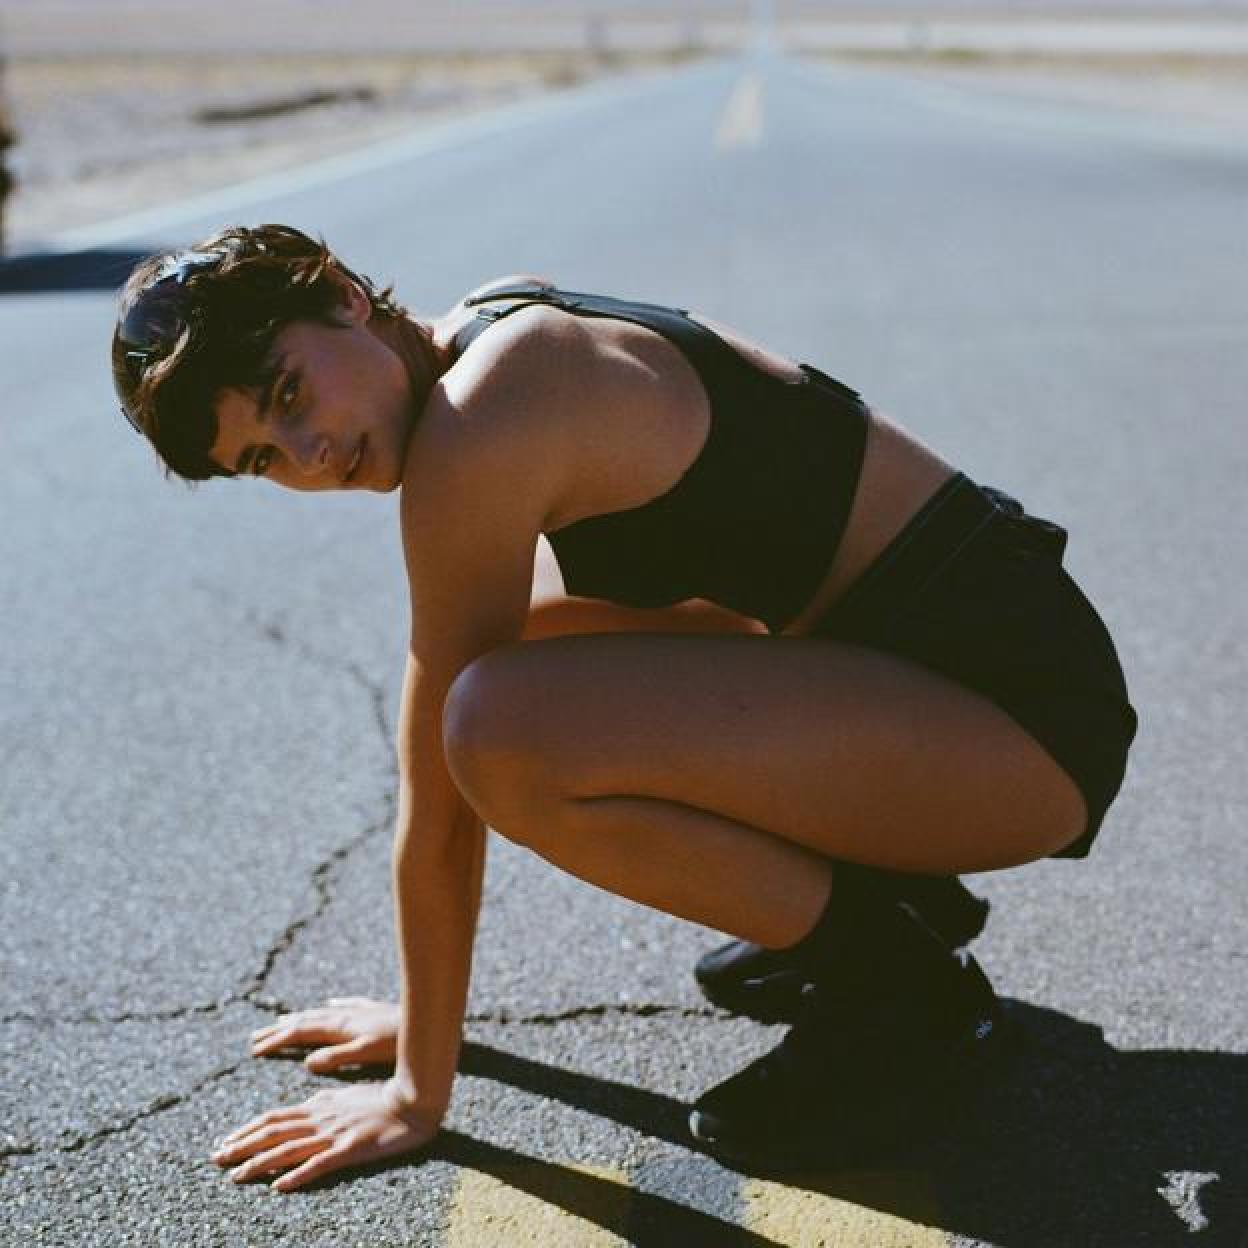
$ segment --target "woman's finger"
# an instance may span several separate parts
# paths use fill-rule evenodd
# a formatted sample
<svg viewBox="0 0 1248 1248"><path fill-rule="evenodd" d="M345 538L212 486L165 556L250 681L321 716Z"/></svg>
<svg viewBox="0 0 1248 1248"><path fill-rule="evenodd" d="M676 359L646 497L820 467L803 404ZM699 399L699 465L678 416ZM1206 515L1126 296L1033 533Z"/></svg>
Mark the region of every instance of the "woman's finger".
<svg viewBox="0 0 1248 1248"><path fill-rule="evenodd" d="M253 1040L276 1032L285 1030L302 1025L313 1020L325 1012L318 1009L309 1009L280 1015L272 1022L255 1030L250 1034Z"/></svg>
<svg viewBox="0 0 1248 1248"><path fill-rule="evenodd" d="M308 1119L302 1119L267 1126L223 1145L212 1154L212 1161L221 1166L234 1165L251 1157L257 1153L297 1139L302 1139L315 1134L316 1128Z"/></svg>
<svg viewBox="0 0 1248 1248"><path fill-rule="evenodd" d="M257 1033L251 1037L251 1054L256 1055L261 1055L275 1051L288 1046L292 1037L292 1029L288 1027L270 1029L263 1034Z"/></svg>
<svg viewBox="0 0 1248 1248"><path fill-rule="evenodd" d="M274 1109L266 1112L225 1136L220 1142L220 1147L226 1147L235 1143L240 1139L268 1125L306 1117L306 1110L301 1106Z"/></svg>
<svg viewBox="0 0 1248 1248"><path fill-rule="evenodd" d="M328 1002L326 1006L316 1007L280 1015L272 1022L254 1030L249 1037L254 1041L266 1037L277 1032L305 1028L309 1026L334 1027L341 1027L343 1022L340 1008L331 1008L335 1002Z"/></svg>
<svg viewBox="0 0 1248 1248"><path fill-rule="evenodd" d="M249 1038L253 1046L271 1039L276 1036L287 1034L293 1029L301 1025L301 1016L288 1016L272 1024L252 1032Z"/></svg>
<svg viewBox="0 0 1248 1248"><path fill-rule="evenodd" d="M370 1053L375 1052L377 1045L376 1037L362 1036L345 1043L318 1049L306 1057L304 1063L307 1068L318 1073L325 1073L350 1065L366 1065L371 1063Z"/></svg>
<svg viewBox="0 0 1248 1248"><path fill-rule="evenodd" d="M345 1030L341 1027L318 1021L309 1021L300 1025L292 1026L271 1035L260 1041L253 1041L251 1048L252 1054L258 1056L294 1047L307 1047L317 1045L332 1044L342 1039Z"/></svg>
<svg viewBox="0 0 1248 1248"><path fill-rule="evenodd" d="M362 1150L342 1144L338 1144L314 1156L275 1181L272 1186L280 1192L288 1192L304 1186L336 1170L355 1164L363 1164L367 1159Z"/></svg>
<svg viewBox="0 0 1248 1248"><path fill-rule="evenodd" d="M285 1143L255 1156L232 1171L229 1176L234 1182L243 1183L260 1176L288 1169L316 1154L323 1153L329 1146L329 1142L325 1137L317 1135Z"/></svg>

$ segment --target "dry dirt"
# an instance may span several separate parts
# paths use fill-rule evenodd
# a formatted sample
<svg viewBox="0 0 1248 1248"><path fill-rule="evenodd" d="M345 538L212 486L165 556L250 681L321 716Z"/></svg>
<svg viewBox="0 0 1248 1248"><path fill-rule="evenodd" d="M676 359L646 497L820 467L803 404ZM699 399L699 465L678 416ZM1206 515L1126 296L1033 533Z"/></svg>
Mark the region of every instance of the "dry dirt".
<svg viewBox="0 0 1248 1248"><path fill-rule="evenodd" d="M665 34L638 38L640 26L599 28L581 21L561 44L552 25L550 48L464 52L444 47L326 53L310 38L287 52L219 49L184 38L191 51L99 50L84 28L51 24L62 44L51 48L29 36L7 63L2 91L21 140L8 157L19 187L8 203L4 231L8 248L30 247L66 229L84 226L361 146L419 126L628 69L677 62L733 46L724 29L669 19ZM961 49L874 52L859 50L841 57L964 84L1170 116L1248 132L1248 55L1000 53ZM81 1L62 10L100 14ZM539 22L529 36L540 44ZM160 29L166 43L178 32Z"/></svg>
<svg viewBox="0 0 1248 1248"><path fill-rule="evenodd" d="M72 229L362 146L402 131L645 64L685 59L694 53L677 48L667 52L601 53L566 51L468 56L419 54L326 56L129 56L42 58L10 62L4 88L19 141L8 157L19 187L8 203L6 234L10 249Z"/></svg>
<svg viewBox="0 0 1248 1248"><path fill-rule="evenodd" d="M1001 54L954 50L944 53L854 55L853 62L898 69L961 85L982 85L1020 95L1063 100L1204 123L1213 127L1240 131L1248 140L1248 54L1233 52L1217 55L1165 54Z"/></svg>

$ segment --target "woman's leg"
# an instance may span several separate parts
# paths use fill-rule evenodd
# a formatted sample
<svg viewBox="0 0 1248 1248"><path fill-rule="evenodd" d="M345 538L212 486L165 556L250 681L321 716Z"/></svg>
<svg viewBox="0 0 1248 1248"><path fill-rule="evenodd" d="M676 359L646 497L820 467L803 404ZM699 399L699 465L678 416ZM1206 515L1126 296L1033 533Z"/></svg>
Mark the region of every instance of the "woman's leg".
<svg viewBox="0 0 1248 1248"><path fill-rule="evenodd" d="M618 894L762 944L787 945L807 932L834 886L832 859L903 871L949 874L1014 865L1047 855L1079 835L1086 817L1082 797L1070 778L1014 720L981 696L899 657L825 640L626 636L565 637L490 652L462 673L448 696L444 723L448 764L466 797L490 825L576 875Z"/></svg>
<svg viewBox="0 0 1248 1248"><path fill-rule="evenodd" d="M926 926L895 905L873 906L851 879L859 863L895 870L943 873L1010 865L1049 853L1079 834L1085 817L1081 795L1059 767L1015 722L985 699L902 659L829 641L616 635L559 638L492 651L462 673L448 695L443 728L449 766L466 797L491 825L575 874L624 896L787 952L815 984L781 1045L696 1099L689 1129L702 1148L733 1164L780 1169L859 1161L907 1136L934 1089L948 1086L966 1057L999 1051L1003 1018L990 986L972 959L962 963Z"/></svg>
<svg viewBox="0 0 1248 1248"><path fill-rule="evenodd" d="M564 635L619 633L725 635L740 634L768 635L761 622L706 602L694 601L656 609L634 609L598 599L568 597L553 552L541 541L535 569L533 601L524 635L525 641ZM753 941L735 940L704 953L693 970L702 992L715 1005L767 1021L792 1020L811 981L808 971L797 964L789 948L763 947ZM871 869L853 884L842 878L837 904L844 905L844 887L870 888L880 905L904 902L951 947L963 946L982 930L988 910L987 903L973 896L956 877L907 874ZM845 957L863 956L861 948L845 950Z"/></svg>

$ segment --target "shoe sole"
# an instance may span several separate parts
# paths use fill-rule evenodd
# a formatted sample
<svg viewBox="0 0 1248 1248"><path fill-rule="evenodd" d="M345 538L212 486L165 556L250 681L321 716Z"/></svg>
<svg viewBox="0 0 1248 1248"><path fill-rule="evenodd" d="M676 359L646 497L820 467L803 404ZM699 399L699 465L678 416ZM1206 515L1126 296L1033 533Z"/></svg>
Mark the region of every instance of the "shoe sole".
<svg viewBox="0 0 1248 1248"><path fill-rule="evenodd" d="M929 1084L914 1088L903 1099L908 1109L886 1127L875 1116L851 1146L840 1131L835 1146L823 1142L788 1154L760 1154L729 1146L715 1137L698 1109L691 1109L686 1124L697 1147L726 1167L747 1175L763 1177L803 1171L855 1169L904 1157L914 1145L916 1135L922 1136L959 1093L973 1092L994 1077L1025 1045L1025 1034L1020 1024L1001 1006L990 1021L993 1033L991 1041L977 1029L976 1039L968 1037L954 1045L945 1059L943 1073Z"/></svg>

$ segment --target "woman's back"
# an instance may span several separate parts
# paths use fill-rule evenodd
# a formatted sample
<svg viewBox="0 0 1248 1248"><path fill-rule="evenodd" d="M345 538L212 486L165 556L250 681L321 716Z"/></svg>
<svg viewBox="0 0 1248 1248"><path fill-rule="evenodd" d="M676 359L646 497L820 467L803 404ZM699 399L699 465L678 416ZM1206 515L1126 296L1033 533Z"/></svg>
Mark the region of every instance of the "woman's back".
<svg viewBox="0 0 1248 1248"><path fill-rule="evenodd" d="M786 360L721 325L679 310L527 285L504 285L471 301L485 308L460 305L435 326L435 337L457 361L449 375L494 364L501 341L485 354L473 346L506 328L508 344L532 334L547 339L549 349L532 353L539 369L531 394L552 393L595 373L578 365L577 352L610 361L622 383L572 397L571 427L558 443L569 457L568 490L546 527L571 593L651 607L700 596L767 622L774 631L796 632L843 592L954 469L866 407L856 394L811 367Z"/></svg>

